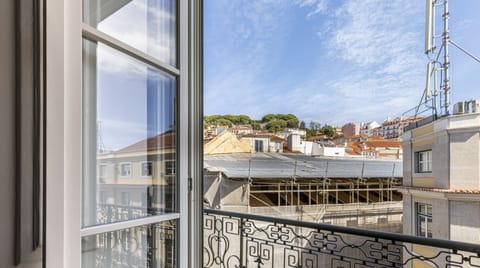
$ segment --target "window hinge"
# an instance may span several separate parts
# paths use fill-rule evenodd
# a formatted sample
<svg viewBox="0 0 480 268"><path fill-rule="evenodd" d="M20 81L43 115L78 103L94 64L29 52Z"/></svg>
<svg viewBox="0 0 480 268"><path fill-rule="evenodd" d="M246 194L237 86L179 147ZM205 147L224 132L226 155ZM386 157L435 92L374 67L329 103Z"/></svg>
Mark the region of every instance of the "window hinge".
<svg viewBox="0 0 480 268"><path fill-rule="evenodd" d="M192 186L193 188L192 183L192 178L188 178L188 191L191 192L192 190Z"/></svg>

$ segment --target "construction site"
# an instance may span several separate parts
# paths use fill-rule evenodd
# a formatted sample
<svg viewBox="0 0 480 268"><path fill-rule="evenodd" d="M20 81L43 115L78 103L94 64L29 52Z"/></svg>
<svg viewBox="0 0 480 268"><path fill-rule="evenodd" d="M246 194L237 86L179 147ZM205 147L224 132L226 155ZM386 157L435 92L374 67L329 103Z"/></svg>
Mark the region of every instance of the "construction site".
<svg viewBox="0 0 480 268"><path fill-rule="evenodd" d="M390 160L355 159L316 157L294 154L262 153L249 154L244 153L235 153L231 154L206 155L204 161L204 207L282 217L299 220L367 228L371 227L387 231L401 232L402 208L402 194L395 189L402 185L403 167L401 161Z"/></svg>

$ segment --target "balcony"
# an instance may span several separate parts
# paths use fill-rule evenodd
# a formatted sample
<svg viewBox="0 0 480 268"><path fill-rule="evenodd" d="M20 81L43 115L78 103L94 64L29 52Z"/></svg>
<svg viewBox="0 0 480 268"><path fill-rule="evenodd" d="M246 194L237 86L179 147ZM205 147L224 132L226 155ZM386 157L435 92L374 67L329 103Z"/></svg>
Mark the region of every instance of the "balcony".
<svg viewBox="0 0 480 268"><path fill-rule="evenodd" d="M480 267L480 245L376 231L299 221L233 212L204 209L204 267L345 267Z"/></svg>

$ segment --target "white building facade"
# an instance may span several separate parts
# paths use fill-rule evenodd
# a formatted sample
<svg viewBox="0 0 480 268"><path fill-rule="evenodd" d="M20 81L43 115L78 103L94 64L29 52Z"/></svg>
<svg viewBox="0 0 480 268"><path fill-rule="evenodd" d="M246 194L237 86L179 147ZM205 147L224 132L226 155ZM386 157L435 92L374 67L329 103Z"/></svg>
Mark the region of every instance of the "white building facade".
<svg viewBox="0 0 480 268"><path fill-rule="evenodd" d="M404 222L403 229L405 234L476 243L480 243L480 113L474 114L455 115L442 118L404 133L402 137L404 154L403 168L404 176L404 185L401 190L403 194L404 210ZM416 246L413 251L421 252L433 250L424 247Z"/></svg>

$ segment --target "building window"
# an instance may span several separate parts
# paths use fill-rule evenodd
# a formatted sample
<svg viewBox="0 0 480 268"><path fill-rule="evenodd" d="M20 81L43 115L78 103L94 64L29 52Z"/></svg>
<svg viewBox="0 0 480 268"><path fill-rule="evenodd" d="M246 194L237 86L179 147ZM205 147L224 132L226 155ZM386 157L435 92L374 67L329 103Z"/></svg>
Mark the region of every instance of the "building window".
<svg viewBox="0 0 480 268"><path fill-rule="evenodd" d="M258 152L262 152L264 151L263 146L263 141L261 140L255 140L254 143L255 147L255 151Z"/></svg>
<svg viewBox="0 0 480 268"><path fill-rule="evenodd" d="M120 166L120 176L123 177L130 177L132 173L131 167L131 163L121 163Z"/></svg>
<svg viewBox="0 0 480 268"><path fill-rule="evenodd" d="M421 203L416 203L416 232L417 236L425 237L430 238L432 237L432 205Z"/></svg>
<svg viewBox="0 0 480 268"><path fill-rule="evenodd" d="M141 176L144 177L151 177L153 174L153 163L150 161L146 162L142 162L141 165Z"/></svg>
<svg viewBox="0 0 480 268"><path fill-rule="evenodd" d="M416 154L417 170L417 173L425 173L432 172L432 150L428 150L424 151L418 152Z"/></svg>
<svg viewBox="0 0 480 268"><path fill-rule="evenodd" d="M275 142L275 149L278 150L282 149L282 145L281 142L277 142L276 144Z"/></svg>
<svg viewBox="0 0 480 268"><path fill-rule="evenodd" d="M100 164L98 170L98 174L99 178L105 178L107 175L107 165L103 164Z"/></svg>
<svg viewBox="0 0 480 268"><path fill-rule="evenodd" d="M171 160L167 161L165 161L165 175L174 175L176 172L175 161Z"/></svg>

